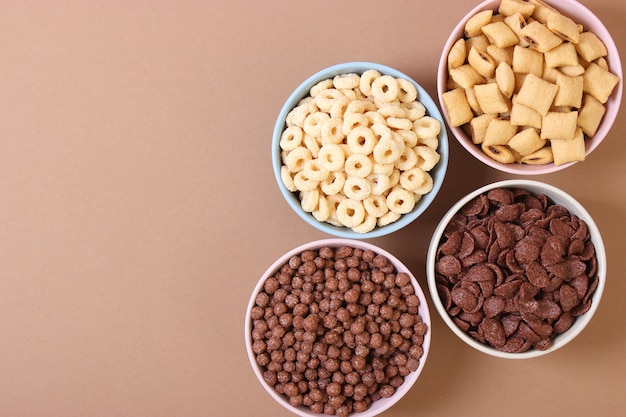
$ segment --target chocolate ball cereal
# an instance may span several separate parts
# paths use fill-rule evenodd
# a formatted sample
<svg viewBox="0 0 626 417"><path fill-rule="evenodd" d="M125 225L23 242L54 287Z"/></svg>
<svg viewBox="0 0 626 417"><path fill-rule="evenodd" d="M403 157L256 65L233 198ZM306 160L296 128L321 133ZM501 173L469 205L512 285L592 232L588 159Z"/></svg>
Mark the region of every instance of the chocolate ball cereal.
<svg viewBox="0 0 626 417"><path fill-rule="evenodd" d="M550 347L554 338L570 328L578 316L585 314L591 307L591 297L598 285L596 253L586 223L563 206L551 203L546 195L533 193L522 189L495 188L474 198L455 215L447 226L437 250L435 264L437 291L446 310L458 327L475 339L504 352L523 352L531 349L544 350Z"/></svg>
<svg viewBox="0 0 626 417"><path fill-rule="evenodd" d="M341 416L366 410L378 399L391 397L409 374L418 369L424 351L422 347L428 327L418 312L420 303L408 274L397 270L387 258L372 251L343 246L338 248L323 247L318 250L308 250L294 256L273 275L267 278L250 312L252 347L264 381L285 397L291 405L308 407L313 412Z"/></svg>

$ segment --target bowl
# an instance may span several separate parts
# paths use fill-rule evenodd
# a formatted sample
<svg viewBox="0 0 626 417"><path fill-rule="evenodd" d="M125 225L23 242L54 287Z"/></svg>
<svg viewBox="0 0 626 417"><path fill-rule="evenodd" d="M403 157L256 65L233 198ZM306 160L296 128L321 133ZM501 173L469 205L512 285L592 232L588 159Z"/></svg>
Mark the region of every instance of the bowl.
<svg viewBox="0 0 626 417"><path fill-rule="evenodd" d="M324 414L322 410L316 410L305 404L297 403L293 404L286 395L278 392L273 385L267 382L264 376L266 369L277 371L274 365L263 362L267 357L260 359L260 364L257 355L262 353L263 348L257 349L254 345L255 341L261 337L256 331L264 332L268 329L260 326L257 322L260 305L267 302L267 297L258 295L264 291L267 296L266 286L275 286L276 282L271 280L277 273L282 270L283 265L291 263L292 266L297 266L293 262L293 257L304 253L309 254L313 251L324 258L331 259L335 259L328 256L328 248L331 248L337 255L336 259L348 259L344 252L339 252L346 248L350 248L349 253L358 255L359 250L364 255L360 258L369 265L375 265L383 270L387 268L393 268L397 271L396 276L400 273L407 273L403 276L404 282L397 282L405 295L412 291L415 295L410 298L403 298L408 306L414 310L408 310L408 316L400 318L399 322L405 329L413 323L415 332L411 339L416 344L409 349L409 354L407 354L406 369L412 371L405 376L401 385L395 389L393 395L389 396L390 391L381 398L375 398L367 410L358 412L351 413L348 415L357 415L361 417L369 417L377 415L388 409L400 400L411 388L417 380L425 364L428 355L431 340L430 317L427 301L424 294L415 278L407 267L401 263L398 259L388 252L378 247L363 241L340 238L332 238L314 241L304 244L289 251L276 260L265 272L261 277L255 287L250 298L247 308L245 323L245 340L248 357L253 370L258 380L271 397L279 404L296 415L308 417L320 417ZM309 311L305 313L300 313L296 311L304 304L290 308L289 312L294 314L293 323L297 322L295 316L300 314L305 315L317 311L321 318L320 325L315 333L316 337L314 341L310 340L315 345L307 347L303 344L299 345L293 345L294 349L297 349L297 356L293 351L291 355L303 361L316 358L333 357L337 355L331 355L331 347L320 349L317 343L323 341L328 342L328 347L337 340L327 339L329 332L334 332L338 329L333 326L332 317L335 317L342 321L345 328L350 330L351 334L357 334L354 338L354 345L346 336L347 330L342 334L345 341L341 349L363 357L368 357L365 361L361 360L361 364L358 366L354 355L350 362L355 366L352 370L353 372L366 373L371 370L370 365L372 362L372 355L362 350L364 346L370 346L373 352L384 354L375 349L383 345L373 341L379 336L384 334L382 321L380 325L378 336L372 336L369 345L364 334L377 329L371 329L368 324L362 334L359 330L354 328L356 322L363 323L359 317L365 317L363 310L367 310L368 313L379 314L372 310L373 306L365 308L365 305L369 305L367 301L360 297L358 303L362 303L363 309L355 315L351 314L349 320L344 317L346 314L345 310L350 311L351 307L347 303L340 301L341 308L331 306L329 311L329 304L320 300L316 305L318 307L310 307ZM368 377L372 377L372 374L359 380L353 381L354 375L345 374L346 381L352 382L356 386L366 382ZM325 376L320 373L316 374L305 371L303 375L305 380L314 379ZM289 322L281 319L281 323L285 325L286 333L292 332L292 328L301 328L299 324L292 324L291 328ZM297 289L301 288L294 278L289 284L284 280L280 288L289 288L282 285L289 285ZM351 395L355 402L362 399L355 394L345 391L347 396ZM367 292L366 285L362 283L370 279L366 278L359 281L359 285L363 284L363 293ZM338 370L342 372L351 372L350 368L345 370L343 362ZM383 256L387 259L387 267L382 266L384 262L379 263ZM399 365L404 361L396 361L398 371L402 372L403 368ZM351 302L351 298L354 294L348 295L349 293L345 292L345 299ZM300 352L304 353L311 352L308 356L300 359ZM372 260L372 253L382 256L376 260ZM310 398L314 398L312 391L307 391L306 394ZM309 336L314 334L311 327L305 328L309 331ZM343 291L348 287L343 287L340 283L338 291ZM396 348L396 352L406 346L400 343L400 348ZM416 309L421 321L413 314ZM322 362L321 365L325 367L330 367L328 363ZM385 336L385 339L394 340L394 337L389 336ZM284 342L286 337L291 337L287 335L280 339ZM303 335L301 340L307 339L307 335ZM267 346L270 346L272 342L268 339ZM416 358L421 355L418 361L409 358ZM391 305L391 297L386 304ZM329 277L325 282L333 281ZM395 347L399 343L391 342ZM289 344L281 346L283 350ZM330 268L336 267L332 265L326 265ZM285 299L285 305L288 301L288 296ZM352 284L356 283L353 276ZM311 387L310 382L307 382L307 386ZM304 321L302 326L306 326L306 321ZM344 356L343 360L344 362L348 359ZM335 276L345 279L338 274ZM291 369L284 365L283 368ZM305 258L306 262L311 258ZM301 298L301 302L307 302ZM409 337L406 333L403 337ZM417 347L421 342L421 348ZM286 352L283 356L288 357ZM295 367L301 366L296 363ZM325 331L318 331L323 328ZM267 284L269 280L272 284ZM386 317L383 322L387 322ZM361 389L357 387L355 391ZM337 265L339 269L343 268ZM344 309L341 313L338 311ZM263 369L261 365L266 366ZM378 286L383 284L375 284ZM271 287L268 291L272 291ZM327 368L332 370L335 368ZM330 313L333 311L337 313ZM338 415L342 414L337 412Z"/></svg>
<svg viewBox="0 0 626 417"><path fill-rule="evenodd" d="M467 131L461 126L452 126L450 119L450 115L443 104L442 96L448 88L448 55L455 42L463 36L465 25L471 17L484 10L498 10L501 0L486 0L477 5L459 21L452 31L444 46L439 62L437 80L437 92L443 115L449 127L450 131L467 151L481 162L499 171L520 175L535 175L552 173L572 166L576 161L569 162L556 165L552 163L537 165L516 162L512 163L497 162L482 151L479 145L475 145ZM600 19L583 4L575 0L545 0L546 3L552 6L564 15L570 17L574 22L582 24L586 30L594 32L605 44L608 52L606 59L610 72L618 76L620 80L605 104L605 113L595 133L592 137L585 136L585 157L598 147L608 134L617 116L621 103L623 88L623 77L620 56L616 45L611 35Z"/></svg>
<svg viewBox="0 0 626 417"><path fill-rule="evenodd" d="M307 223L317 229L330 235L337 237L357 239L367 239L383 236L399 230L408 225L420 216L432 202L437 194L443 182L447 167L448 159L448 144L446 128L436 103L429 95L425 89L407 75L395 69L377 63L363 62L349 62L328 67L314 74L301 83L291 94L284 104L277 118L273 132L272 149L272 160L274 175L281 193L294 212ZM372 229L365 232L357 232L336 222L319 221L312 213L303 209L300 199L300 193L291 191L286 187L281 177L281 168L283 164L280 143L283 132L287 126L287 119L291 110L304 98L310 95L311 88L323 80L333 79L337 75L354 73L361 74L368 70L377 70L380 74L408 80L417 90L417 100L422 103L425 108L425 114L437 120L440 125L440 131L436 136L438 143L436 150L439 155L439 160L429 173L432 178L432 189L420 198L408 213L402 214L398 220L388 224L381 223Z"/></svg>
<svg viewBox="0 0 626 417"><path fill-rule="evenodd" d="M495 182L472 191L453 205L440 221L431 239L427 259L427 282L434 305L446 324L462 341L479 351L500 358L520 359L537 357L556 351L571 342L589 323L599 305L606 279L606 254L601 235L590 214L569 194L551 185L536 181L518 179ZM535 220L547 217L534 198L522 196L529 193L536 196L544 194L548 199L541 205L552 205L556 209L550 209L553 217L562 219L564 213L559 206L565 207L572 217L583 221L586 227L576 220L572 229L580 232L567 237L567 228L560 228L564 222ZM569 242L587 236L595 248L595 263L591 252L586 251L584 256L572 245L570 255L563 255L559 241ZM493 201L492 214L500 205L508 207L500 209L490 228L494 232L489 232L484 222L466 217L478 213L486 200ZM503 196L502 190L523 190L513 201L523 201L527 208L537 208L522 215L511 210L510 197ZM505 331L506 343L509 337L517 337L505 349L497 321ZM546 324L562 333L551 336ZM497 245L484 239L491 234ZM459 244L459 235L455 230L465 232ZM523 227L511 226L511 222L525 225ZM462 273L453 258L457 259L461 265ZM505 230L513 230L514 239ZM559 269L562 264L572 269ZM498 222L508 224L507 228L502 227ZM538 264L546 271L543 276ZM584 259L582 266L575 261ZM592 245L585 243L585 251ZM545 233L547 224L551 233ZM476 298L472 298L466 290L470 291ZM536 335L529 333L529 326ZM497 300L495 295L507 301ZM482 323L484 318L493 318ZM478 330L482 324L482 335ZM549 237L553 230L555 237Z"/></svg>

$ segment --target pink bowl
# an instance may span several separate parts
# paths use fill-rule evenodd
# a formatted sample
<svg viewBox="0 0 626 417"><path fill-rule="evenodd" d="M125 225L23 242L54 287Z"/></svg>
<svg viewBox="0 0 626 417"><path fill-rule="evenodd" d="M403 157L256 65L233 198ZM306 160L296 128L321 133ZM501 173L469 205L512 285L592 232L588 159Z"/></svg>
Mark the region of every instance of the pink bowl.
<svg viewBox="0 0 626 417"><path fill-rule="evenodd" d="M443 105L442 95L445 91L448 77L447 60L448 54L454 43L463 36L465 25L470 18L479 12L488 9L497 10L501 0L485 0L472 9L454 28L444 47L439 61L437 83L437 92L443 115L452 133L463 147L480 161L493 168L504 172L521 175L535 175L552 173L567 168L576 162L572 162L557 166L553 163L542 165L530 165L518 163L506 164L496 162L485 154L481 150L461 127L454 127L450 125L449 117ZM622 67L618 50L612 37L604 25L597 16L582 4L575 0L543 0L548 4L552 6L576 22L583 25L585 29L594 32L604 43L608 51L607 61L611 72L623 79ZM621 103L623 88L623 81L619 81L606 105L606 112L601 123L594 137L586 139L586 152L587 156L603 141L609 132L617 116Z"/></svg>

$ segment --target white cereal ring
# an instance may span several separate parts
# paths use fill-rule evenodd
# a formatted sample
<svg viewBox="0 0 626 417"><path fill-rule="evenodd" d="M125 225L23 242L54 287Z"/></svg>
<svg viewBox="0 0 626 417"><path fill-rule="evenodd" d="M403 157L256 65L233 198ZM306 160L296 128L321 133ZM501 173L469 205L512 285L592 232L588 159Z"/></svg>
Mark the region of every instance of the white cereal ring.
<svg viewBox="0 0 626 417"><path fill-rule="evenodd" d="M333 195L326 196L326 198L328 209L328 216L325 221L330 224L337 226L344 226L339 221L337 217L337 208L340 203L347 198L342 194L335 194Z"/></svg>
<svg viewBox="0 0 626 417"><path fill-rule="evenodd" d="M395 222L396 221L400 219L401 215L401 214L390 210L382 216L377 219L377 226L382 227Z"/></svg>
<svg viewBox="0 0 626 417"><path fill-rule="evenodd" d="M421 144L426 146L436 151L438 149L439 143L439 139L436 137L432 137L430 138L422 138L418 140L418 144Z"/></svg>
<svg viewBox="0 0 626 417"><path fill-rule="evenodd" d="M372 163L368 156L363 154L353 153L345 160L345 164L344 169L348 177L364 178L371 174L372 168Z"/></svg>
<svg viewBox="0 0 626 417"><path fill-rule="evenodd" d="M398 99L399 97L400 102L404 103L408 103L413 102L417 99L417 90L414 84L407 80L402 78L397 78L397 82L399 87Z"/></svg>
<svg viewBox="0 0 626 417"><path fill-rule="evenodd" d="M385 118L394 117L398 118L402 118L406 117L406 110L397 103L388 103L380 105L378 112Z"/></svg>
<svg viewBox="0 0 626 417"><path fill-rule="evenodd" d="M398 130L408 130L412 129L413 125L413 122L407 118L388 117L386 120L388 127Z"/></svg>
<svg viewBox="0 0 626 417"><path fill-rule="evenodd" d="M294 126L303 127L306 117L310 114L318 111L317 106L312 102L305 102L293 108L288 114L286 118L286 122L287 126Z"/></svg>
<svg viewBox="0 0 626 417"><path fill-rule="evenodd" d="M377 111L367 111L363 114L369 119L370 125L372 125L376 123L385 124L386 124L386 121L384 116Z"/></svg>
<svg viewBox="0 0 626 417"><path fill-rule="evenodd" d="M281 179L286 188L290 191L293 192L297 191L297 187L295 186L292 174L287 166L283 165L280 172Z"/></svg>
<svg viewBox="0 0 626 417"><path fill-rule="evenodd" d="M331 106L329 111L330 117L335 118L343 118L348 106L352 101L347 96L343 95L343 96L338 98L334 100Z"/></svg>
<svg viewBox="0 0 626 417"><path fill-rule="evenodd" d="M400 214L405 214L410 212L414 208L415 204L415 198L413 193L401 187L396 187L389 193L386 199L387 206L389 207L389 210Z"/></svg>
<svg viewBox="0 0 626 417"><path fill-rule="evenodd" d="M320 81L316 84L310 88L309 93L312 98L316 97L321 91L333 88L333 84L332 79L326 79Z"/></svg>
<svg viewBox="0 0 626 417"><path fill-rule="evenodd" d="M366 212L363 222L360 224L351 228L354 232L359 233L366 233L372 230L376 227L377 223L377 218L367 213Z"/></svg>
<svg viewBox="0 0 626 417"><path fill-rule="evenodd" d="M347 227L353 227L358 225L362 223L365 217L365 210L361 201L353 200L349 198L344 198L346 199L341 200L337 207L336 212L337 218L340 223Z"/></svg>
<svg viewBox="0 0 626 417"><path fill-rule="evenodd" d="M347 177L344 184L343 191L344 195L350 199L357 201L361 201L371 194L371 186L368 180L364 178L352 177Z"/></svg>
<svg viewBox="0 0 626 417"><path fill-rule="evenodd" d="M360 76L359 90L366 96L371 96L372 85L373 81L381 76L380 72L376 70L371 69L366 71Z"/></svg>
<svg viewBox="0 0 626 417"><path fill-rule="evenodd" d="M372 82L371 87L372 95L374 98L374 100L380 103L388 103L398 99L399 87L397 80L393 77L388 75L381 75Z"/></svg>
<svg viewBox="0 0 626 417"><path fill-rule="evenodd" d="M306 134L304 136L303 143L306 148L310 151L312 158L317 158L319 153L320 148L320 144L318 141L318 137L313 136Z"/></svg>
<svg viewBox="0 0 626 417"><path fill-rule="evenodd" d="M324 122L321 126L321 145L330 144L338 144L342 142L345 136L343 133L343 120L340 118L330 118Z"/></svg>
<svg viewBox="0 0 626 417"><path fill-rule="evenodd" d="M299 172L303 169L305 161L313 159L311 153L307 148L303 146L299 146L292 150L287 154L285 158L285 163L291 173Z"/></svg>
<svg viewBox="0 0 626 417"><path fill-rule="evenodd" d="M374 155L370 155L370 159L372 160L373 164L372 173L375 174L382 174L388 176L393 172L394 167L393 163L387 164L380 164L376 162L373 156Z"/></svg>
<svg viewBox="0 0 626 417"><path fill-rule="evenodd" d="M313 159L305 162L302 172L304 173L306 177L319 182L325 179L329 175L329 171L323 168L320 163L319 159Z"/></svg>
<svg viewBox="0 0 626 417"><path fill-rule="evenodd" d="M401 105L406 111L406 117L413 121L417 120L425 116L426 110L425 106L420 101L414 101L409 103L402 103Z"/></svg>
<svg viewBox="0 0 626 417"><path fill-rule="evenodd" d="M337 171L343 168L345 161L345 157L344 153L342 149L339 145L330 143L322 145L318 154L319 167L328 172Z"/></svg>
<svg viewBox="0 0 626 417"><path fill-rule="evenodd" d="M311 213L316 220L323 222L328 219L330 213L327 198L322 195L319 195L318 205L316 209L311 212Z"/></svg>
<svg viewBox="0 0 626 417"><path fill-rule="evenodd" d="M399 158L403 151L404 146L400 144L396 141L392 139L383 139L378 142L374 148L373 154L375 161L381 164L391 164L395 162L395 160Z"/></svg>
<svg viewBox="0 0 626 417"><path fill-rule="evenodd" d="M399 170L400 169L394 168L392 172L389 176L389 187L392 188L396 186L399 182L400 176L401 174Z"/></svg>
<svg viewBox="0 0 626 417"><path fill-rule="evenodd" d="M425 171L429 171L439 162L440 158L439 153L435 150L428 146L424 145L419 145L413 148L417 156L418 160L416 166L420 168Z"/></svg>
<svg viewBox="0 0 626 417"><path fill-rule="evenodd" d="M405 171L413 168L416 164L418 160L417 156L413 149L408 147L405 147L404 151L398 159L394 163L395 167L401 171Z"/></svg>
<svg viewBox="0 0 626 417"><path fill-rule="evenodd" d="M391 129L385 124L387 123L374 123L370 128L374 134L377 141L378 142L388 139L391 139Z"/></svg>
<svg viewBox="0 0 626 417"><path fill-rule="evenodd" d="M396 133L400 135L403 139L405 146L411 148L415 147L418 143L418 139L416 133L411 130L397 130Z"/></svg>
<svg viewBox="0 0 626 417"><path fill-rule="evenodd" d="M310 191L306 191L300 192L299 196L302 209L306 212L310 213L317 209L319 201L320 194L319 189L315 189Z"/></svg>
<svg viewBox="0 0 626 417"><path fill-rule="evenodd" d="M349 114L356 113L363 114L367 111L366 108L366 101L364 100L355 100L351 102L350 102L347 107L345 113L345 114Z"/></svg>
<svg viewBox="0 0 626 417"><path fill-rule="evenodd" d="M304 121L303 129L305 133L314 137L321 135L321 128L323 123L330 118L329 114L322 111L318 111L308 115Z"/></svg>
<svg viewBox="0 0 626 417"><path fill-rule="evenodd" d="M425 116L413 122L413 129L419 138L426 138L433 137L439 135L441 129L441 125L439 121L429 116Z"/></svg>
<svg viewBox="0 0 626 417"><path fill-rule="evenodd" d="M363 200L363 205L368 214L378 218L384 215L389 211L389 207L387 205L385 196L380 195L371 195Z"/></svg>
<svg viewBox="0 0 626 417"><path fill-rule="evenodd" d="M433 180L431 176L427 171L426 174L426 178L424 183L414 191L416 195L424 195L430 192L433 188Z"/></svg>
<svg viewBox="0 0 626 417"><path fill-rule="evenodd" d="M382 195L386 190L390 188L389 183L390 185L390 180L389 175L377 173L371 173L367 178L371 185L371 195Z"/></svg>
<svg viewBox="0 0 626 417"><path fill-rule="evenodd" d="M300 127L294 125L286 128L282 133L279 145L284 150L290 151L301 145L304 135L304 133Z"/></svg>
<svg viewBox="0 0 626 417"><path fill-rule="evenodd" d="M315 189L319 186L320 182L313 179L308 176L304 171L300 171L295 174L294 179L294 183L296 187L299 191L311 191Z"/></svg>
<svg viewBox="0 0 626 417"><path fill-rule="evenodd" d="M346 174L342 171L334 171L329 174L324 180L320 182L320 188L325 195L328 196L335 195L342 191L346 180Z"/></svg>
<svg viewBox="0 0 626 417"><path fill-rule="evenodd" d="M361 99L357 94L357 92L353 89L340 89L340 90L344 96L345 96L351 101L353 101Z"/></svg>
<svg viewBox="0 0 626 417"><path fill-rule="evenodd" d="M426 183L427 179L427 173L421 169L416 167L402 172L400 176L399 183L402 187L410 191L414 192Z"/></svg>
<svg viewBox="0 0 626 417"><path fill-rule="evenodd" d="M352 129L358 126L369 127L369 120L364 114L360 113L345 113L344 120L342 128L344 135L348 135Z"/></svg>
<svg viewBox="0 0 626 417"><path fill-rule="evenodd" d="M352 89L359 86L360 80L360 76L355 73L349 73L345 74L340 74L336 75L333 79L333 84L335 88L340 89Z"/></svg>
<svg viewBox="0 0 626 417"><path fill-rule="evenodd" d="M336 99L343 97L343 94L338 90L334 88L329 88L320 91L314 98L314 102L321 111L328 113Z"/></svg>
<svg viewBox="0 0 626 417"><path fill-rule="evenodd" d="M351 153L366 155L368 155L372 153L377 142L374 132L370 128L363 126L356 126L348 133L346 142Z"/></svg>

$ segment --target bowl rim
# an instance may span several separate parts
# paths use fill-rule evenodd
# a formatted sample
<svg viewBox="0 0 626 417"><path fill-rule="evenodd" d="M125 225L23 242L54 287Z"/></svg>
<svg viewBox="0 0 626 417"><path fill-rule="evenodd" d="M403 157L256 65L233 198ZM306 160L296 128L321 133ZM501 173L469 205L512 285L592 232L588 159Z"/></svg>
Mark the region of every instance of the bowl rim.
<svg viewBox="0 0 626 417"><path fill-rule="evenodd" d="M462 197L447 211L438 224L432 236L427 253L426 272L429 291L435 308L445 323L463 342L476 349L491 356L508 359L523 359L539 357L553 352L565 346L581 333L591 320L599 305L605 287L607 262L605 246L599 229L589 212L572 196L559 188L544 182L525 179L509 179L490 183L480 187ZM584 315L577 317L575 322L576 326L555 337L551 346L544 351L533 349L519 353L513 353L503 352L480 342L461 330L454 322L443 306L436 287L435 270L435 259L440 240L446 227L454 215L467 203L474 198L495 188L520 188L528 190L534 193L544 193L552 202L556 196L559 200L565 200L566 204L555 202L566 206L568 210L586 222L592 240L596 248L598 285L592 297L591 308Z"/></svg>
<svg viewBox="0 0 626 417"><path fill-rule="evenodd" d="M473 156L484 164L494 169L507 173L521 175L541 175L555 173L583 161L574 161L557 166L552 163L543 165L513 164L504 164L491 159L472 143L471 138L459 127L452 126L447 113L443 104L442 95L446 91L447 75L447 58L450 50L462 31L466 22L475 14L499 4L501 0L483 0L473 7L454 27L445 43L439 59L437 74L437 94L441 111L452 136ZM596 149L609 133L619 113L623 92L623 70L619 50L611 34L601 20L585 5L575 0L543 0L566 16L572 16L571 8L579 10L584 16L584 26L588 28L590 22L602 31L602 36L596 29L592 29L606 45L608 52L607 61L611 71L621 79L605 105L607 110L598 130L594 136L595 140L586 140L585 147L585 153L587 157Z"/></svg>
<svg viewBox="0 0 626 417"><path fill-rule="evenodd" d="M251 310L255 303L256 296L261 289L266 279L274 273L293 256L301 253L306 250L317 249L326 246L334 247L349 246L353 248L368 249L385 256L392 262L398 271L408 273L416 293L420 301L418 313L428 326L422 345L423 353L417 370L408 374L403 383L394 393L392 397L381 399L373 403L368 410L360 413L351 413L351 415L362 417L373 417L387 410L403 398L419 378L425 366L430 349L432 337L432 321L427 296L415 276L407 266L394 255L381 247L365 241L342 238L325 238L304 243L291 249L276 259L265 271L255 285L248 302L246 310L244 329L244 339L248 360L257 379L274 400L288 410L297 415L304 417L321 417L325 415L311 412L303 407L294 407L264 381L259 365L255 361L251 340L252 321L250 318ZM378 407L373 407L373 404L378 404Z"/></svg>
<svg viewBox="0 0 626 417"><path fill-rule="evenodd" d="M447 171L449 156L449 148L447 126L436 101L417 81L403 72L383 64L364 61L353 61L333 65L320 70L307 78L295 88L283 104L274 125L272 137L271 154L274 178L282 195L295 213L308 224L321 231L336 237L355 239L369 239L387 235L406 227L418 218L432 203L442 187ZM280 137L285 127L285 121L288 113L300 99L307 96L311 87L318 82L336 75L354 72L361 73L368 69L373 69L385 74L404 78L412 83L418 89L418 100L426 107L426 115L433 117L441 123L441 130L438 136L439 142L437 150L440 156L439 162L429 173L433 179L433 189L421 198L412 211L404 215L394 223L381 227L375 227L372 231L365 233L358 233L346 227L335 226L328 223L319 221L301 208L297 195L286 188L281 179L280 174L282 163L280 156Z"/></svg>

